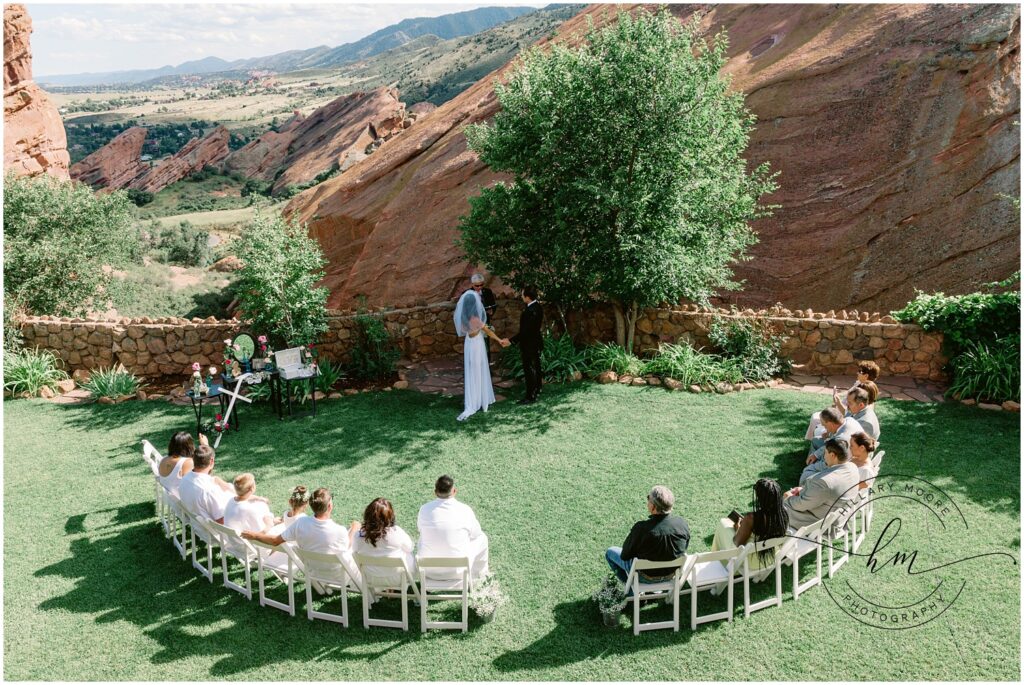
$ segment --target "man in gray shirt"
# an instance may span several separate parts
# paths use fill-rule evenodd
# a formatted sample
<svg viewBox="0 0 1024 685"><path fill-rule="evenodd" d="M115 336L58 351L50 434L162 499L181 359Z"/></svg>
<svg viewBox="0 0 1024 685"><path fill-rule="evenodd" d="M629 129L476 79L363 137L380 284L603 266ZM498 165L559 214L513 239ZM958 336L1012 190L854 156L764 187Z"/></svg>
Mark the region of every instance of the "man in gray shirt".
<svg viewBox="0 0 1024 685"><path fill-rule="evenodd" d="M859 386L850 390L847 394L847 411L846 416L855 419L860 425L865 433L877 441L880 434L879 422L873 407L869 402L868 392Z"/></svg>
<svg viewBox="0 0 1024 685"><path fill-rule="evenodd" d="M853 434L864 431L864 429L857 420L848 414L844 417L832 406L820 412L820 421L826 432L823 438L812 440L812 450L807 457L806 464L810 465L822 460L824 456L824 445L827 440L834 438L841 438L848 444Z"/></svg>

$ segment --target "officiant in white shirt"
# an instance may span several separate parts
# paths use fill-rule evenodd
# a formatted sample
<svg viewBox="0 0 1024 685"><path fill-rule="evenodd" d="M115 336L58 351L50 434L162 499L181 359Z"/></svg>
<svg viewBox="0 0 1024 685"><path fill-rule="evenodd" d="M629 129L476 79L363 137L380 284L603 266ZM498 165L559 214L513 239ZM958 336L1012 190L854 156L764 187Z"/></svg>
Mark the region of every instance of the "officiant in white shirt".
<svg viewBox="0 0 1024 685"><path fill-rule="evenodd" d="M468 557L470 561L472 578L479 579L488 574L488 538L482 529L472 508L455 499L456 490L452 476L443 475L436 481L435 490L436 499L420 507L417 523L419 534L418 557ZM435 570L428 576L440 579L457 577L457 571L452 570L450 576L442 576L443 571Z"/></svg>

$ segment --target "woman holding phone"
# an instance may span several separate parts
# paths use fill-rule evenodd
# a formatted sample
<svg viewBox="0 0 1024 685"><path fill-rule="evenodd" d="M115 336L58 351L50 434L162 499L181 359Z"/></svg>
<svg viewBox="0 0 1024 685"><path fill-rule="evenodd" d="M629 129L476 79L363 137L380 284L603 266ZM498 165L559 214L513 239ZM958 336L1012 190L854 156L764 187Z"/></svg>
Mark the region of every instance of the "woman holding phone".
<svg viewBox="0 0 1024 685"><path fill-rule="evenodd" d="M788 515L783 506L783 493L777 481L769 478L761 478L753 485L753 498L754 510L741 516L735 511L727 518L721 519L712 544L711 551L715 551L736 548L748 543L753 535L754 541L760 542L786 535L788 524ZM749 559L749 567L751 571L762 569L774 563L774 551L766 550L754 555Z"/></svg>

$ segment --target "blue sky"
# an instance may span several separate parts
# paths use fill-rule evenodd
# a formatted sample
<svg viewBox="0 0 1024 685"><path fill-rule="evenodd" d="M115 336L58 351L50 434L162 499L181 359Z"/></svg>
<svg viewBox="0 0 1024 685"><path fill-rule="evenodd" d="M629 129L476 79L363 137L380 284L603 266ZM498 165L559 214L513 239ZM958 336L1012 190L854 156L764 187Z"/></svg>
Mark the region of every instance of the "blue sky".
<svg viewBox="0 0 1024 685"><path fill-rule="evenodd" d="M478 7L523 5L540 7L549 3L501 0L494 2L397 3L292 3L268 2L257 4L206 3L202 4L109 4L87 3L70 4L26 3L33 22L32 48L34 77L62 74L153 68L213 56L229 60L267 55L288 50L347 43L406 18L441 15Z"/></svg>

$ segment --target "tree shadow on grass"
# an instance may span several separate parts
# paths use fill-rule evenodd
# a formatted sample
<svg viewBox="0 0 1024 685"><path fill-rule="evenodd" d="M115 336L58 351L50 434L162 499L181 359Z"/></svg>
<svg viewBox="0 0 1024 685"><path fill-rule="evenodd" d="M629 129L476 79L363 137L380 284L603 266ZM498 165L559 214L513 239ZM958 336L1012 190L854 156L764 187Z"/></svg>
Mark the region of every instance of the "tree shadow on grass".
<svg viewBox="0 0 1024 685"><path fill-rule="evenodd" d="M345 679L344 667L329 664L342 661L371 662L409 643L421 640L468 640L481 623L470 613L470 633L420 633L416 608L410 604L410 632L386 629L362 629L360 596L348 596L350 628L323 621L306 621L304 587L300 581L296 588L296 617L259 605L253 577L254 599L250 601L224 587L218 572L212 585L193 570L189 560L182 560L154 522L152 504L144 502L69 517L64 532L80 536L70 541L70 557L34 572L36 578L55 576L73 581L76 587L64 594L42 601L41 610L96 615L99 624L127 621L161 645L149 660L154 664L167 664L199 657L215 659L209 670L210 677L227 677L285 661L328 663L324 676ZM317 604L330 603L329 611L339 611L338 596L314 600ZM386 609L397 616L398 604L393 601ZM442 615L430 607L435 620ZM200 557L205 561L205 546ZM217 571L220 557L215 557Z"/></svg>

